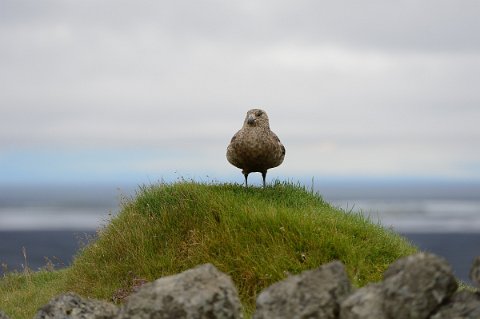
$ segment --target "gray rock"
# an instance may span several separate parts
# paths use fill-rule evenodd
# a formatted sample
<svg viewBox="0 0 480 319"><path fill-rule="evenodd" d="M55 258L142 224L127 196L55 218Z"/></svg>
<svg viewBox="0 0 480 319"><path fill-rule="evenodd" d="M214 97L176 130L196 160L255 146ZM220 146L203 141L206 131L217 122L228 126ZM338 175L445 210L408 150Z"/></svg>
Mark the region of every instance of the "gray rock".
<svg viewBox="0 0 480 319"><path fill-rule="evenodd" d="M73 293L67 293L54 298L46 305L41 308L37 313L33 319L102 319L114 318L118 312L118 308L113 304L98 300L83 298Z"/></svg>
<svg viewBox="0 0 480 319"><path fill-rule="evenodd" d="M143 285L138 292L130 296L119 314L119 318L161 318L165 319L198 318L242 318L241 304L235 287L230 277L220 272L212 264L205 264L176 275L161 278L153 282Z"/></svg>
<svg viewBox="0 0 480 319"><path fill-rule="evenodd" d="M473 282L479 286L480 286L480 256L478 256L474 259L472 267L470 271L470 278Z"/></svg>
<svg viewBox="0 0 480 319"><path fill-rule="evenodd" d="M4 312L0 310L0 319L9 319L9 318Z"/></svg>
<svg viewBox="0 0 480 319"><path fill-rule="evenodd" d="M431 317L431 319L476 319L480 318L480 295L465 290L455 293L446 305L442 306L436 314Z"/></svg>
<svg viewBox="0 0 480 319"><path fill-rule="evenodd" d="M384 275L384 280L382 284L384 297L384 310L389 318L405 318L403 319L415 318L424 319L434 312L443 301L451 296L457 290L457 284L451 268L444 259L428 253L419 253L398 260L389 267Z"/></svg>
<svg viewBox="0 0 480 319"><path fill-rule="evenodd" d="M357 290L343 301L340 306L340 319L368 319L372 318L379 319L386 319L387 317L383 309L383 288L381 284L371 284Z"/></svg>
<svg viewBox="0 0 480 319"><path fill-rule="evenodd" d="M265 289L258 297L256 302L257 308L253 318L256 319L265 319L270 318L281 319L286 318L290 319L303 318L337 318L339 311L339 303L351 290L351 286L343 264L337 261L322 266L314 270L305 271L298 275L292 276Z"/></svg>

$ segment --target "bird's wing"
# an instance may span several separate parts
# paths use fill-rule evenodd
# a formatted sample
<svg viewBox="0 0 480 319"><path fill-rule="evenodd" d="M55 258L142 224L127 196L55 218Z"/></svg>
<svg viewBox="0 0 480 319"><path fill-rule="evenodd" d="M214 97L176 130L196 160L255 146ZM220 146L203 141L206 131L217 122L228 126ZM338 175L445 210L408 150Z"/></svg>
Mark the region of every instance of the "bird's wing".
<svg viewBox="0 0 480 319"><path fill-rule="evenodd" d="M286 151L284 146L281 142L277 135L275 133L271 132L273 138L280 146L282 150L282 154L285 155Z"/></svg>

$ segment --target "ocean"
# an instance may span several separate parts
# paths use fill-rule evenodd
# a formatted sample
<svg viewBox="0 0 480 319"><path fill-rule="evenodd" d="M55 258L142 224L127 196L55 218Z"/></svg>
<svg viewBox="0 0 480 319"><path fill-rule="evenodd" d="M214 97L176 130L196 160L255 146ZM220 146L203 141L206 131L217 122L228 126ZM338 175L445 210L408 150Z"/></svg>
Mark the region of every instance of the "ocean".
<svg viewBox="0 0 480 319"><path fill-rule="evenodd" d="M63 187L0 187L0 275L6 271L21 270L26 266L35 270L50 265L60 268L70 265L77 251L95 235L97 229L105 225L119 210L123 199L133 196L135 187L128 186L120 189L108 185L91 187L90 185ZM480 191L476 186L414 185L373 185L323 185L317 188L326 201L349 212L361 213L373 220L402 234L421 249L440 255L448 260L458 278L469 283L468 274L473 257L480 255Z"/></svg>

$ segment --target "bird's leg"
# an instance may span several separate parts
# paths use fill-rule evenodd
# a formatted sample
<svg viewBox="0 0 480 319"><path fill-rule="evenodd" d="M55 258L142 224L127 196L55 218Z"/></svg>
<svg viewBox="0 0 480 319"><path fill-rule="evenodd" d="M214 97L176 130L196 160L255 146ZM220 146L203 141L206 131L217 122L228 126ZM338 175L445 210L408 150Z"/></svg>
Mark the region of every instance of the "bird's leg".
<svg viewBox="0 0 480 319"><path fill-rule="evenodd" d="M245 187L248 187L247 178L248 180L248 174L250 173L244 172L243 173L243 174L245 178Z"/></svg>
<svg viewBox="0 0 480 319"><path fill-rule="evenodd" d="M266 177L267 171L262 171L264 172L260 172L262 173L263 185L264 189L266 186Z"/></svg>

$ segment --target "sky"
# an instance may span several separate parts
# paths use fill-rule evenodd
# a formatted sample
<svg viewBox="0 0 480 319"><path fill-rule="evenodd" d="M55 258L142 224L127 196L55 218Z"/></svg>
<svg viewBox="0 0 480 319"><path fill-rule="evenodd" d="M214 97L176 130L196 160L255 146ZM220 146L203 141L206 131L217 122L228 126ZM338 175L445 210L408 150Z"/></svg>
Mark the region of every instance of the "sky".
<svg viewBox="0 0 480 319"><path fill-rule="evenodd" d="M129 182L144 183L180 178L242 182L243 177L239 170L228 163L225 157L226 148L233 134L241 128L246 112L252 108L262 108L269 114L271 128L286 146L286 158L281 166L269 171L268 178L295 179L314 177L340 179L373 178L401 179L406 178L480 181L480 18L480 2L435 0L417 1L253 1L183 1L0 0L0 184L16 184Z"/></svg>

